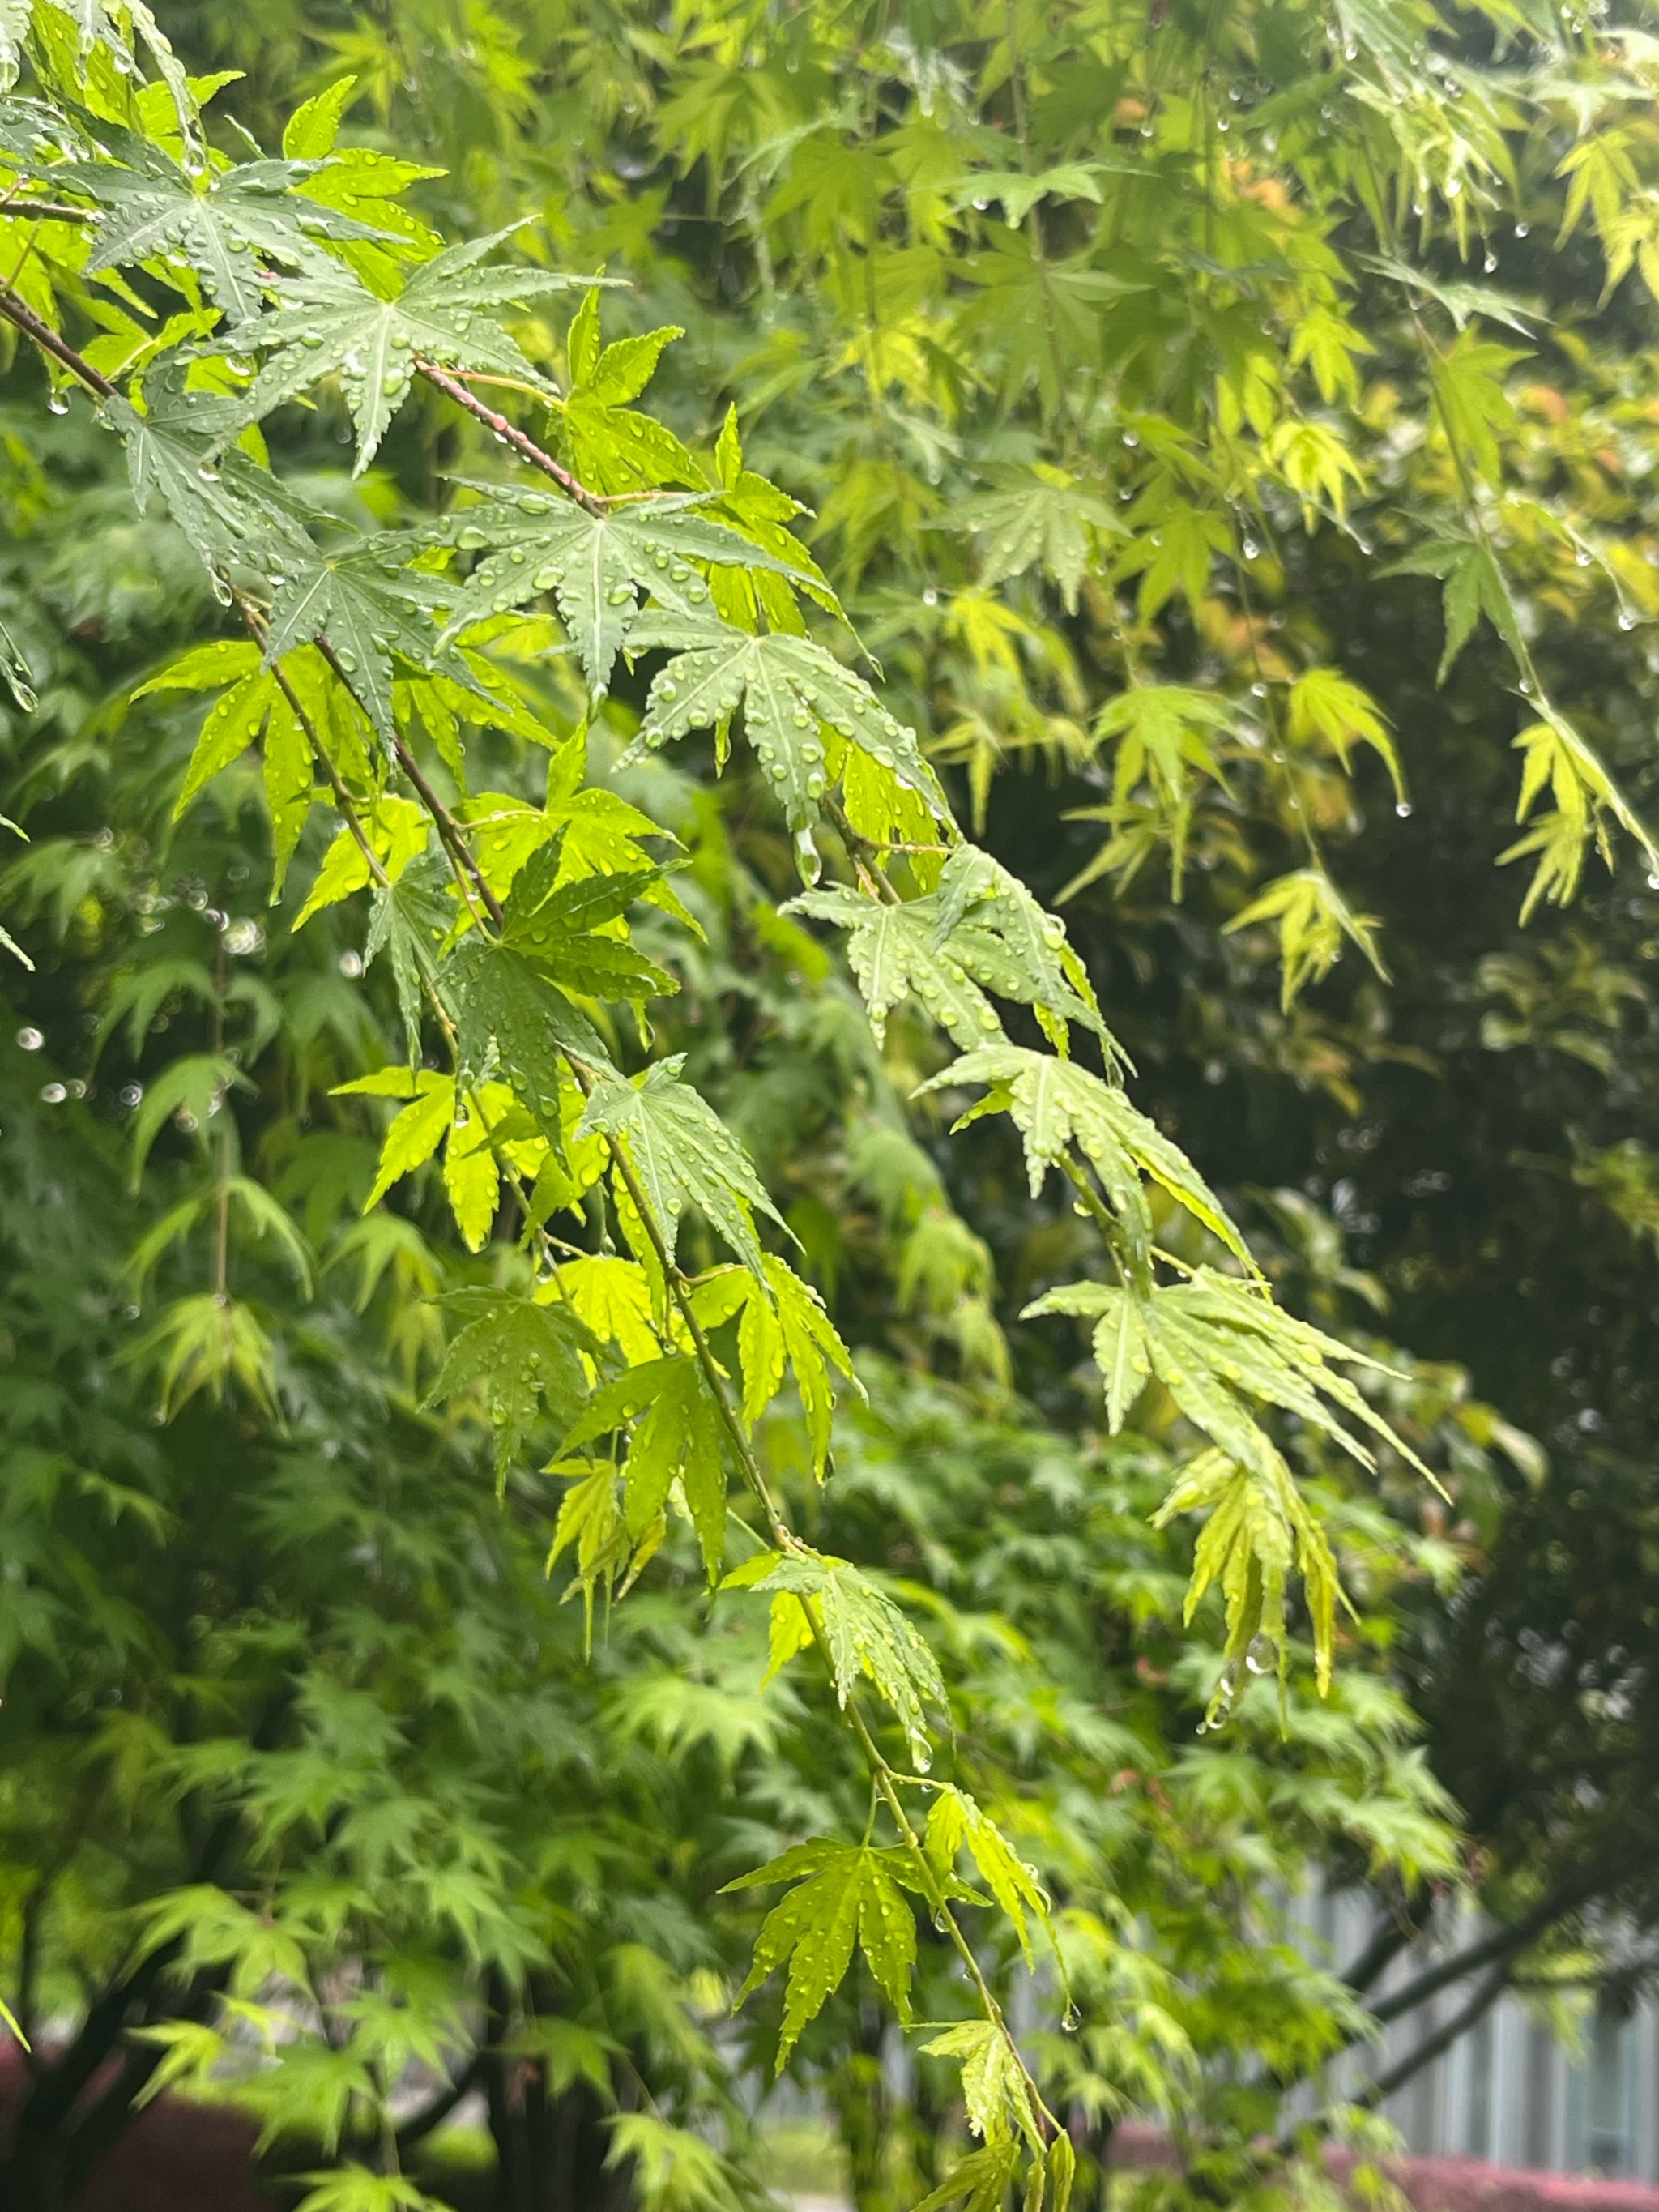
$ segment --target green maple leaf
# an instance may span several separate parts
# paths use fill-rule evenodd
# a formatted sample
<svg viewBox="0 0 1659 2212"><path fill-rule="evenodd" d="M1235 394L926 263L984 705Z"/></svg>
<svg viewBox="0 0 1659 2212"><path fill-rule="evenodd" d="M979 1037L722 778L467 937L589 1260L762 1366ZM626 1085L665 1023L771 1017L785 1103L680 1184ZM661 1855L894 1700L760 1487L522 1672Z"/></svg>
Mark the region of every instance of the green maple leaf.
<svg viewBox="0 0 1659 2212"><path fill-rule="evenodd" d="M811 822L831 781L827 739L833 733L886 766L941 819L949 820L948 805L912 731L884 709L870 687L812 640L788 635L750 635L730 630L678 653L653 680L635 746L651 750L698 727L723 730L741 705L745 731L792 828L802 831Z"/></svg>
<svg viewBox="0 0 1659 2212"><path fill-rule="evenodd" d="M432 615L447 607L452 593L445 580L409 564L425 543L416 532L388 532L362 539L337 551L318 551L307 538L293 544L270 609L265 657L272 662L298 646L323 637L389 752L397 732L394 708L394 654L418 667L430 657L436 641ZM470 672L455 659L456 679L472 688Z"/></svg>
<svg viewBox="0 0 1659 2212"><path fill-rule="evenodd" d="M428 1162L456 1124L456 1095L453 1078L431 1070L392 1065L333 1088L331 1096L352 1095L394 1098L406 1102L390 1124L381 1147L374 1182L362 1203L362 1212L370 1212L393 1183Z"/></svg>
<svg viewBox="0 0 1659 2212"><path fill-rule="evenodd" d="M302 2212L437 2212L436 2202L413 2180L401 2176L383 2176L356 2162L298 2176L309 2185Z"/></svg>
<svg viewBox="0 0 1659 2212"><path fill-rule="evenodd" d="M1001 387L1005 401L1012 402L1029 381L1036 380L1046 408L1053 410L1060 401L1058 362L1096 359L1103 312L1126 295L1151 289L1146 283L1129 282L1091 264L1089 252L1065 258L1038 259L1024 234L1006 230L972 259L966 274L980 292L963 311L957 328L965 341L983 344L1002 364Z"/></svg>
<svg viewBox="0 0 1659 2212"><path fill-rule="evenodd" d="M633 1423L623 1475L624 1488L623 1523L636 1551L659 1542L671 1486L680 1480L711 1583L718 1575L725 1539L726 1481L722 1450L724 1419L698 1359L676 1353L635 1365L597 1393L562 1443L554 1466L559 1468L579 1447Z"/></svg>
<svg viewBox="0 0 1659 2212"><path fill-rule="evenodd" d="M718 511L757 547L775 556L789 569L792 582L829 613L840 616L840 605L821 568L794 536L792 525L806 509L764 477L745 466L735 404L729 408L714 452L715 468L721 487ZM745 579L723 574L715 579L720 614L745 630L772 628L793 631L799 624L792 593L761 567ZM769 618L763 623L755 618L763 611Z"/></svg>
<svg viewBox="0 0 1659 2212"><path fill-rule="evenodd" d="M558 884L564 839L560 836L544 847L517 875L507 903L503 943L526 957L561 988L609 1001L641 1002L677 991L676 980L635 949L625 937L605 932L659 880L665 871L654 866L613 875L594 875Z"/></svg>
<svg viewBox="0 0 1659 2212"><path fill-rule="evenodd" d="M1436 681L1443 684L1484 613L1518 661L1525 659L1525 646L1517 611L1502 569L1486 544L1472 538L1446 537L1434 539L1382 570L1383 574L1418 574L1443 579L1444 647Z"/></svg>
<svg viewBox="0 0 1659 2212"><path fill-rule="evenodd" d="M1003 1036L1000 1018L962 957L954 936L943 946L937 942L938 901L933 896L898 904L884 904L846 886L837 885L801 894L787 909L833 922L848 930L848 957L858 980L878 1041L884 1036L886 1019L892 1008L914 994L930 1016L966 1051Z"/></svg>
<svg viewBox="0 0 1659 2212"><path fill-rule="evenodd" d="M948 2208L960 2205L963 2212L1002 2212L1017 2176L1019 2157L1018 2142L1012 2139L991 2143L957 2162L943 2181L915 2206L915 2212L948 2212ZM1056 2190L1055 2212L1066 2212L1066 2201ZM1055 2143L1064 2142L1073 2160L1069 2137L1060 2135Z"/></svg>
<svg viewBox="0 0 1659 2212"><path fill-rule="evenodd" d="M551 1418L566 1423L587 1391L580 1355L599 1356L599 1341L566 1307L538 1304L523 1297L481 1288L450 1293L441 1303L461 1317L463 1325L447 1349L441 1370L424 1402L430 1407L475 1391L481 1395L495 1436L495 1463L498 1484L502 1484L543 1405Z"/></svg>
<svg viewBox="0 0 1659 2212"><path fill-rule="evenodd" d="M699 486L702 476L690 452L663 422L627 405L647 384L665 346L684 333L679 325L668 325L600 347L598 291L590 291L577 310L566 342L571 385L562 410L563 438L577 475L606 494L650 489L667 482Z"/></svg>
<svg viewBox="0 0 1659 2212"><path fill-rule="evenodd" d="M244 566L275 573L312 555L308 529L324 519L303 497L232 444L243 422L236 399L185 388L184 365L173 358L158 363L143 379L142 410L118 393L101 401L102 413L124 440L135 509L145 516L158 496L204 563L216 571Z"/></svg>
<svg viewBox="0 0 1659 2212"><path fill-rule="evenodd" d="M999 995L1030 1005L1049 1040L1064 1051L1070 1022L1077 1022L1111 1046L1088 975L1058 917L1047 913L1020 879L981 848L963 842L954 848L944 864L936 892L935 946L950 945L979 981Z"/></svg>
<svg viewBox="0 0 1659 2212"><path fill-rule="evenodd" d="M1287 1010L1304 984L1324 977L1338 957L1345 939L1357 946L1381 977L1388 975L1375 940L1376 918L1352 910L1322 868L1310 866L1274 880L1223 927L1226 934L1265 922L1277 922L1282 965L1281 1004Z"/></svg>
<svg viewBox="0 0 1659 2212"><path fill-rule="evenodd" d="M1212 737L1236 719L1234 702L1220 695L1174 684L1134 684L1105 703L1094 720L1093 733L1097 741L1116 741L1113 769L1114 808L1099 810L1103 819L1121 814L1130 796L1143 781L1149 786L1157 805L1169 823L1172 892L1180 897L1194 776L1206 776L1227 791L1226 776L1212 750ZM1073 879L1067 892L1082 886L1099 868L1090 868Z"/></svg>
<svg viewBox="0 0 1659 2212"><path fill-rule="evenodd" d="M227 403L204 395L185 395L178 386L152 374L145 385L146 410L141 413L118 393L103 401L104 414L125 441L134 508L146 516L158 496L197 554L209 568L220 568L248 559L251 545L262 538L267 517L236 495L245 483L244 471L235 471L228 483L216 463L222 438L231 434Z"/></svg>
<svg viewBox="0 0 1659 2212"><path fill-rule="evenodd" d="M927 1821L926 1847L929 1858L942 1875L951 1874L960 1850L966 1848L977 1870L1016 1931L1028 1966L1035 1964L1027 1922L1028 1911L1047 1927L1049 1923L1049 1902L1034 1870L1017 1855L999 1828L973 1797L950 1784L937 1785Z"/></svg>
<svg viewBox="0 0 1659 2212"><path fill-rule="evenodd" d="M339 257L377 291L390 291L398 282L399 264L411 258L419 260L441 250L445 240L404 206L401 197L414 183L441 177L444 171L363 146L337 147L337 131L357 85L355 75L337 78L295 111L284 128L281 149L286 158L315 163L313 174L299 187L306 196L371 226L386 242L348 246Z"/></svg>
<svg viewBox="0 0 1659 2212"><path fill-rule="evenodd" d="M423 854L375 895L363 954L366 969L383 951L390 961L410 1066L420 1057L422 1026L422 987L435 970L434 951L453 923L455 910L441 887L446 872L436 855Z"/></svg>
<svg viewBox="0 0 1659 2212"><path fill-rule="evenodd" d="M1023 2133L1039 2158L1047 2147L1031 2107L1029 2085L1006 2026L989 2018L962 2022L934 2036L923 2048L930 2055L955 2057L959 2062L964 2103L970 2129L991 2147L1009 2142Z"/></svg>
<svg viewBox="0 0 1659 2212"><path fill-rule="evenodd" d="M459 810L484 872L498 892L504 891L533 854L556 839L560 840L561 874L568 880L594 875L650 872L657 864L641 840L649 837L674 842L672 835L611 790L582 785L586 747L579 740L563 745L549 761L546 804L539 809L505 794L485 792ZM664 874L641 893L646 902L674 915L696 936L702 931Z"/></svg>
<svg viewBox="0 0 1659 2212"><path fill-rule="evenodd" d="M262 667L258 647L249 640L217 641L190 651L131 693L135 700L162 690L189 690L228 685L204 720L174 810L173 818L178 820L196 793L259 737L273 700L281 696L274 677Z"/></svg>
<svg viewBox="0 0 1659 2212"><path fill-rule="evenodd" d="M195 137L200 122L198 104L184 67L144 0L55 0L49 14L33 0L7 0L0 9L0 93L10 90L23 59L27 38L31 27L49 46L61 42L52 39L52 13L60 16L75 33L74 51L79 65L76 75L83 76L96 48L102 47L125 76L136 74L133 48L134 33L148 51L168 91L179 129L188 142Z"/></svg>
<svg viewBox="0 0 1659 2212"><path fill-rule="evenodd" d="M764 1283L744 1268L725 1267L699 1278L692 1297L699 1324L711 1329L736 1316L744 1382L743 1412L751 1425L781 1388L787 1366L793 1370L805 1418L815 1472L823 1477L830 1448L834 1400L830 1375L832 1367L859 1389L849 1354L817 1294L781 1258L765 1255Z"/></svg>
<svg viewBox="0 0 1659 2212"><path fill-rule="evenodd" d="M1037 1196L1046 1173L1074 1144L1092 1165L1138 1249L1144 1252L1151 1242L1151 1224L1139 1179L1148 1176L1248 1265L1249 1254L1240 1232L1185 1154L1132 1104L1121 1089L1073 1061L1006 1043L973 1049L921 1087L929 1091L971 1083L986 1085L987 1095L963 1116L958 1127L989 1112L1007 1111L1021 1131L1032 1196Z"/></svg>
<svg viewBox="0 0 1659 2212"><path fill-rule="evenodd" d="M340 377L358 435L354 473L361 473L373 457L422 358L450 369L503 374L552 392L508 333L486 311L592 281L525 265L482 270L476 266L514 227L449 248L416 268L394 298L380 297L338 267L270 281L266 287L276 303L269 312L249 317L222 337L230 352L263 352L270 356L242 402L242 422L254 422L331 374Z"/></svg>
<svg viewBox="0 0 1659 2212"><path fill-rule="evenodd" d="M1002 1034L987 993L1032 1006L1046 1034L1063 1051L1072 1021L1091 1029L1114 1054L1087 974L1057 918L1048 915L1019 880L979 848L964 844L952 849L935 891L901 904L881 903L843 885L806 892L791 907L848 929L848 951L879 1039L891 1008L913 994L960 1046L969 1051Z"/></svg>
<svg viewBox="0 0 1659 2212"><path fill-rule="evenodd" d="M710 599L709 586L692 563L766 572L809 586L813 577L787 560L765 551L730 527L698 511L713 494L675 495L623 507L604 515L530 491L513 495L493 491L488 501L464 511L458 537L461 547L486 549L458 597L447 635L550 590L596 695L603 695L644 591L661 605L691 617Z"/></svg>
<svg viewBox="0 0 1659 2212"><path fill-rule="evenodd" d="M1493 483L1502 477L1499 441L1518 429L1518 416L1501 380L1507 369L1526 356L1517 350L1480 337L1465 329L1449 350L1435 357L1431 365L1435 398L1449 441L1480 482Z"/></svg>
<svg viewBox="0 0 1659 2212"><path fill-rule="evenodd" d="M917 1767L925 1771L931 1756L925 1716L929 1706L948 1714L948 1697L934 1653L897 1605L872 1579L842 1559L799 1549L787 1554L773 1552L752 1558L726 1578L723 1588L752 1588L774 1594L770 1673L813 1643L812 1621L822 1630L830 1658L838 1700L844 1710L861 1680L867 1680L888 1705L904 1731Z"/></svg>
<svg viewBox="0 0 1659 2212"><path fill-rule="evenodd" d="M307 732L272 671L264 669L258 647L250 640L218 641L191 649L133 693L135 699L161 690L198 690L230 686L205 718L175 811L175 818L206 781L236 758L247 743L261 741L264 777L272 828L274 861L271 902L279 898L287 869L312 805L314 790L313 755ZM318 653L303 651L291 657L284 671L288 683L314 725L327 726L331 674Z"/></svg>
<svg viewBox="0 0 1659 2212"><path fill-rule="evenodd" d="M955 509L949 520L981 535L980 580L987 586L1024 573L1034 564L1041 567L1060 587L1067 611L1075 614L1081 580L1096 557L1096 533L1121 536L1123 526L1112 504L1080 485L1064 471L1044 462L1024 467L1004 464L986 471L997 489L971 496Z"/></svg>
<svg viewBox="0 0 1659 2212"><path fill-rule="evenodd" d="M182 257L225 313L240 322L258 313L268 275L261 263L276 260L326 279L334 266L311 239L368 240L378 235L370 226L296 194L295 187L312 176L318 164L265 159L195 179L161 147L120 127L100 123L98 137L116 158L106 161L74 161L51 167L52 187L76 190L96 202L101 211L93 229L87 271L161 262L163 275L169 253Z"/></svg>
<svg viewBox="0 0 1659 2212"><path fill-rule="evenodd" d="M1267 1471L1279 1457L1254 1408L1277 1407L1330 1439L1369 1471L1375 1460L1360 1431L1368 1431L1394 1448L1431 1481L1430 1470L1395 1435L1334 1362L1390 1374L1387 1366L1282 1311L1265 1291L1202 1267L1186 1283L1123 1287L1089 1282L1056 1288L1025 1309L1028 1315L1061 1312L1097 1317L1092 1349L1106 1381L1109 1426L1116 1434L1147 1379L1157 1378L1187 1419L1236 1463Z"/></svg>
<svg viewBox="0 0 1659 2212"><path fill-rule="evenodd" d="M445 963L439 980L445 996L458 1010L457 1083L464 1090L477 1085L497 1066L551 1145L562 1145L561 1091L567 1050L599 1067L610 1065L603 1042L586 1017L516 948L489 939L476 930L466 937Z"/></svg>
<svg viewBox="0 0 1659 2212"><path fill-rule="evenodd" d="M787 1967L785 2008L775 2068L781 2072L802 2031L844 1979L857 1944L902 2021L909 2020L909 1985L915 1959L915 1915L899 1884L915 1885L901 1852L823 1840L801 1844L726 1887L729 1892L805 1876L769 1913L758 1936L750 1974L737 2000L739 2003L775 1969Z"/></svg>
<svg viewBox="0 0 1659 2212"><path fill-rule="evenodd" d="M1323 1530L1279 1454L1270 1451L1242 1466L1221 1449L1201 1452L1186 1468L1152 1519L1161 1528L1180 1513L1210 1510L1199 1537L1183 1611L1188 1621L1212 1583L1221 1589L1227 1626L1226 1656L1235 1671L1258 1635L1268 1639L1283 1664L1285 1590L1293 1567L1303 1574L1315 1645L1316 1677L1322 1693L1328 1687L1333 1663L1335 1609L1341 1598L1338 1565ZM1229 1672L1224 1672L1206 1717L1213 1721L1230 1703Z"/></svg>
<svg viewBox="0 0 1659 2212"><path fill-rule="evenodd" d="M696 1091L679 1079L684 1054L655 1062L634 1083L612 1073L600 1081L592 1093L578 1134L598 1132L622 1142L672 1259L685 1206L694 1204L757 1276L764 1278L764 1258L755 1231L753 1214L758 1210L781 1225L781 1219L740 1145Z"/></svg>
<svg viewBox="0 0 1659 2212"><path fill-rule="evenodd" d="M1129 169L1127 164L1091 162L1062 164L1032 175L1024 171L986 170L970 172L957 180L954 189L958 204L970 200L981 208L988 200L1001 204L1008 226L1018 229L1033 206L1044 198L1102 203L1101 175Z"/></svg>
<svg viewBox="0 0 1659 2212"><path fill-rule="evenodd" d="M1000 1022L987 994L1033 1006L1045 1030L1063 1047L1068 1021L1079 1021L1109 1044L1086 974L1060 927L1000 865L972 848L960 847L947 862L937 892L897 904L882 903L842 884L803 893L788 908L833 922L848 931L848 953L879 1039L891 1008L912 994L965 1051L1003 1037Z"/></svg>

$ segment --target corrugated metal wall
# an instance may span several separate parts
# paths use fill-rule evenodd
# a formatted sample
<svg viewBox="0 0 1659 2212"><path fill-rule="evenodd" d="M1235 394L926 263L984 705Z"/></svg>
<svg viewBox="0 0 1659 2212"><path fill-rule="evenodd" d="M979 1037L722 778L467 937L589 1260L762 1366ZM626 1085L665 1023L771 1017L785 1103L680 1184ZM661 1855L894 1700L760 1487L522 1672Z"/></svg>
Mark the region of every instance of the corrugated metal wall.
<svg viewBox="0 0 1659 2212"><path fill-rule="evenodd" d="M1515 1996L1505 1996L1468 2033L1402 2087L1383 2107L1413 2154L1470 2155L1504 2165L1659 2183L1659 2010L1645 1999L1626 2018L1605 2011L1585 2021L1580 2051L1571 2051ZM1343 2063L1340 2087L1350 2092L1364 2078L1381 2074L1431 2037L1467 2003L1474 1984L1468 1980L1447 1990L1388 2030L1378 2046ZM1374 1906L1361 1893L1346 1893L1310 1899L1305 1915L1309 1942L1317 1956L1338 1966L1360 1952L1372 1924ZM1445 1952L1418 1946L1397 1961L1374 1995L1400 1987ZM1470 1917L1455 1934L1458 1948L1479 1936L1481 1923Z"/></svg>

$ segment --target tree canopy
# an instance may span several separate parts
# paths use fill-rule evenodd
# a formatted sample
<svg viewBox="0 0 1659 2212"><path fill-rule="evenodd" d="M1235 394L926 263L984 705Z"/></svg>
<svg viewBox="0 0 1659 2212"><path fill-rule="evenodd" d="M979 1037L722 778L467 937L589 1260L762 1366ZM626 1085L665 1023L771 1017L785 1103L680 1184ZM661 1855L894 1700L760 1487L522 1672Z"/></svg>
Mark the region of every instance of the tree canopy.
<svg viewBox="0 0 1659 2212"><path fill-rule="evenodd" d="M1200 2195L1272 2172L1284 2096L1363 2036L1370 1980L1471 1879L1543 1972L1593 1904L1650 1911L1645 1368L1655 1193L1646 1095L1652 512L1655 45L1639 22L1501 6L746 8L173 11L38 3L0 13L0 313L15 348L4 395L8 1000L0 1095L7 1281L4 1894L15 2011L36 2053L5 2172L32 2203L64 2204L141 2100L169 2084L246 2099L306 2212L460 2203L442 2123L483 2089L501 2212L629 2199L671 2212L758 2201L752 2087L784 2067L827 2091L863 2207L1065 2203L1126 2112L1168 2115ZM1364 1960L1310 1961L1285 1940L1293 1893L1311 1875L1376 1884L1384 1917ZM890 2022L909 2032L908 2110L896 2110ZM1320 2122L1371 2141L1364 2095Z"/></svg>

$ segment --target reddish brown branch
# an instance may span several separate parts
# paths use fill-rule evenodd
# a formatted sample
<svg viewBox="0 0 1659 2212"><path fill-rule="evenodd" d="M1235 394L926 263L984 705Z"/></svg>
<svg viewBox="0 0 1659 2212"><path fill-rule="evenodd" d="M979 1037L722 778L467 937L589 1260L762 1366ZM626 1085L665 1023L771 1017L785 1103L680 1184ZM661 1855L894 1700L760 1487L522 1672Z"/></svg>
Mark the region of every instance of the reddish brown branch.
<svg viewBox="0 0 1659 2212"><path fill-rule="evenodd" d="M104 399L118 395L118 386L89 363L9 288L0 287L0 313L42 350L90 390Z"/></svg>
<svg viewBox="0 0 1659 2212"><path fill-rule="evenodd" d="M55 202L8 198L0 204L0 215L24 220L47 220L70 222L88 222L95 220L97 210Z"/></svg>
<svg viewBox="0 0 1659 2212"><path fill-rule="evenodd" d="M603 516L607 511L606 503L509 420L476 396L464 382L428 360L416 356L416 367L422 376L515 451L522 459L555 482L566 494L595 516Z"/></svg>

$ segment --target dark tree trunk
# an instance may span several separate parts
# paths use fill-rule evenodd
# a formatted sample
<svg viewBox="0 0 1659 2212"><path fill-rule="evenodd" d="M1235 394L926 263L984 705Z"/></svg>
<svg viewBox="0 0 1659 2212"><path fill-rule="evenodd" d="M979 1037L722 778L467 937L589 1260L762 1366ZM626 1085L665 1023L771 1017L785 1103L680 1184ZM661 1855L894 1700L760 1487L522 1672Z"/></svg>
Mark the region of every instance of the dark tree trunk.
<svg viewBox="0 0 1659 2212"><path fill-rule="evenodd" d="M577 2082L558 2098L549 2097L540 2064L511 2060L491 2066L489 2096L489 2124L498 2157L495 2212L627 2212L633 2197L625 2172L605 2166L611 2141L605 2107L589 2085Z"/></svg>

